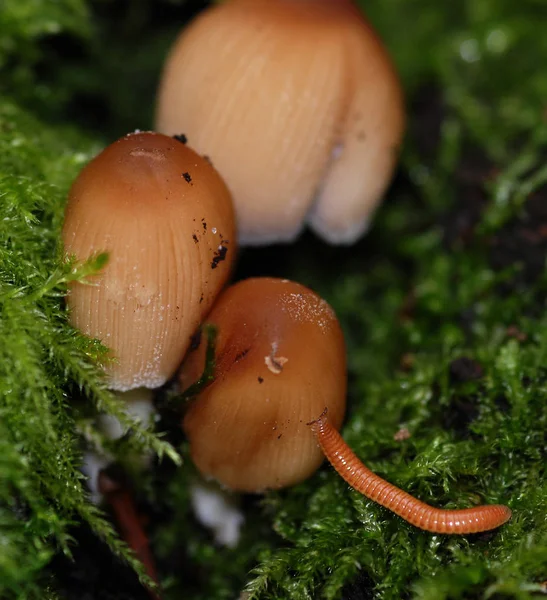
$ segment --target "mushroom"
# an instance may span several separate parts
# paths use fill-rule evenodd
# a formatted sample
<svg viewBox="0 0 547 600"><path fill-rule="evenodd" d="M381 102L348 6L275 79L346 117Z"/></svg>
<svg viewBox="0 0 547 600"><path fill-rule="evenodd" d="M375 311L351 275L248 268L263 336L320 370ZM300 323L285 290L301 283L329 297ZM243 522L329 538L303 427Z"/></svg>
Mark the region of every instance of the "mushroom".
<svg viewBox="0 0 547 600"><path fill-rule="evenodd" d="M255 278L240 282L230 287L221 294L206 321L217 327L215 378L190 405L185 415L183 426L189 440L192 459L201 473L236 491L257 492L289 486L305 479L319 467L324 458L307 424L328 405L330 419L335 427L340 428L344 416L346 400L346 357L342 332L332 308L311 290L297 283L272 278ZM203 370L205 358L205 344L201 343L195 351L190 352L180 374L180 384L185 388L195 382Z"/></svg>
<svg viewBox="0 0 547 600"><path fill-rule="evenodd" d="M124 391L139 387L155 388L162 385L175 372L188 348L192 333L209 310L228 277L235 250L233 209L229 192L218 173L207 161L181 142L164 135L148 132L139 132L123 137L106 148L81 171L70 191L62 234L66 253L82 260L99 251L109 251L109 262L101 272L85 281L72 284L67 298L72 324L87 335L100 340L112 350L113 360L106 367L110 389Z"/></svg>
<svg viewBox="0 0 547 600"><path fill-rule="evenodd" d="M195 149L211 157L233 193L241 244L255 245L295 240L307 221L315 232L330 243L351 244L363 234L390 181L396 161L404 125L404 108L399 81L384 47L370 25L350 0L230 0L204 11L181 33L166 62L158 94L156 129L170 135L184 130Z"/></svg>

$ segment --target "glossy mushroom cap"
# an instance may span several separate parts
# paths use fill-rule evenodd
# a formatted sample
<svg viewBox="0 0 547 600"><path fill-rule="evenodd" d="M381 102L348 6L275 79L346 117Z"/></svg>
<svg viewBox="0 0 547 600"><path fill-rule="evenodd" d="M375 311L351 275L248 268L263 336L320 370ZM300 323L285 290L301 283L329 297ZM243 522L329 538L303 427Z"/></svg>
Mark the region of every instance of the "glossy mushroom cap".
<svg viewBox="0 0 547 600"><path fill-rule="evenodd" d="M205 11L180 35L166 63L159 91L156 128L169 135L184 132L195 149L209 156L226 181L234 197L240 240L244 245L293 241L307 221L320 236L332 243L352 243L363 234L391 178L404 126L404 109L400 85L388 55L376 34L349 0L230 0Z"/></svg>
<svg viewBox="0 0 547 600"><path fill-rule="evenodd" d="M243 281L225 290L219 298L207 320L218 327L216 351L215 381L203 390L190 406L184 418L184 429L189 439L192 459L202 473L235 490L257 492L292 485L310 476L321 464L323 456L307 423L317 418L327 406L330 421L337 429L341 425L345 411L346 395L346 361L343 335L332 308L311 290L299 284L285 280L258 278ZM197 350L190 353L180 375L181 386L185 389L199 377L204 367L204 342Z"/></svg>
<svg viewBox="0 0 547 600"><path fill-rule="evenodd" d="M77 283L71 286L68 297L71 323L87 335L99 339L112 350L116 362L107 366L111 389L126 390L142 386L152 388L162 385L177 369L189 345L191 335L210 308L228 276L235 251L233 209L230 195L221 178L208 162L182 143L164 135L152 133L135 133L122 138L109 146L85 167L72 186L66 208L63 237L65 251L82 260L99 251L109 251L110 260L102 272L87 284Z"/></svg>

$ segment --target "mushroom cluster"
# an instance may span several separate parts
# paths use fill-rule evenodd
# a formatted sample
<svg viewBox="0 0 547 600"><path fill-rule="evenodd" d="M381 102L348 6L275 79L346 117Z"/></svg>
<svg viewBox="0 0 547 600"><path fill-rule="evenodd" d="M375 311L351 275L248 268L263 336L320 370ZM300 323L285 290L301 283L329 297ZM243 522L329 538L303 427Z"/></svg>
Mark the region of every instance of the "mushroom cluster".
<svg viewBox="0 0 547 600"><path fill-rule="evenodd" d="M245 280L226 288L238 243L261 244L294 239L306 223L331 243L353 243L363 232L392 175L403 128L402 97L398 80L381 42L350 0L229 0L202 13L181 35L167 62L159 93L157 128L164 133L135 132L111 144L84 168L70 190L63 230L64 252L82 260L101 251L109 252L109 262L99 274L71 285L67 300L72 324L110 349L112 358L105 367L110 388L121 392L162 386L178 372L179 387L194 389L206 364L206 347L195 333L205 321L217 329L213 381L202 387L186 408L183 423L194 463L202 474L233 490L257 493L292 485L310 476L326 457L350 485L420 528L442 533L468 533L497 527L511 516L506 506L491 506L443 512L418 501L370 472L344 443L338 432L344 419L346 400L346 358L342 331L332 308L311 290L293 281L265 278Z"/></svg>

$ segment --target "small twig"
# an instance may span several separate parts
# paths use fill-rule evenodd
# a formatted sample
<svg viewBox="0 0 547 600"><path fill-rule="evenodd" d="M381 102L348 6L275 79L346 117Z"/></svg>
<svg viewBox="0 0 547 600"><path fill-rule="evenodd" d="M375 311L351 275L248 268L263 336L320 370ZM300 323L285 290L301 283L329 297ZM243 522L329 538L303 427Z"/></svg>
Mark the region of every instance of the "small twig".
<svg viewBox="0 0 547 600"><path fill-rule="evenodd" d="M116 523L122 538L128 545L142 564L147 575L154 583L159 590L159 583L154 559L149 546L148 538L141 524L131 492L128 488L108 475L103 469L98 475L98 484L99 490L104 496L106 501L113 511ZM148 591L152 600L162 600L156 590L148 587Z"/></svg>

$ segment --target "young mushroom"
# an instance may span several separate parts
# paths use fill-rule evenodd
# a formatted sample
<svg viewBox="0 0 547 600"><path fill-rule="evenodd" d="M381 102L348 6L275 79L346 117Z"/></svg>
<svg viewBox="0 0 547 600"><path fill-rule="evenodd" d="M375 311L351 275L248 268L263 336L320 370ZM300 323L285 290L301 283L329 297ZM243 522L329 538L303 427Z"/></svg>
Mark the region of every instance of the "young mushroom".
<svg viewBox="0 0 547 600"><path fill-rule="evenodd" d="M114 360L106 366L110 389L124 391L139 387L155 388L162 385L177 369L190 343L191 335L208 311L228 277L235 250L234 218L231 197L222 179L209 163L186 145L168 136L146 132L127 135L110 145L84 168L71 188L65 215L63 238L65 252L81 260L101 251L109 252L109 262L97 276L72 284L67 298L72 324L87 335L100 340L112 351Z"/></svg>
<svg viewBox="0 0 547 600"><path fill-rule="evenodd" d="M333 426L340 427L344 416L346 400L346 360L343 336L334 312L326 302L306 287L290 281L266 278L244 280L230 287L221 294L206 322L217 326L214 379L189 406L184 419L184 429L189 439L192 459L202 473L237 491L258 492L292 485L310 476L321 464L323 457L306 424L328 405ZM203 341L196 350L189 353L180 375L181 386L186 388L197 380L204 368L205 350Z"/></svg>
<svg viewBox="0 0 547 600"><path fill-rule="evenodd" d="M204 11L182 32L167 60L159 89L156 124L158 130L171 135L183 130L196 150L211 157L234 195L240 240L244 245L292 241L307 222L321 237L332 243L352 243L363 234L390 181L396 161L404 125L404 108L399 81L384 47L369 24L350 0L229 0Z"/></svg>
<svg viewBox="0 0 547 600"><path fill-rule="evenodd" d="M420 501L374 474L357 458L338 433L345 411L346 375L344 342L336 316L327 303L310 290L297 283L269 278L257 278L243 281L227 289L219 298L207 320L218 329L213 383L203 389L187 410L183 425L190 443L191 456L201 473L235 490L250 492L261 492L294 484L311 475L321 463L324 454L342 478L358 491L392 511L415 526L431 532L450 534L474 533L499 527L511 517L511 510L502 505L490 505L458 510L445 510L432 507ZM205 349L202 342L189 356L180 374L181 385L187 388L197 380L204 369Z"/></svg>

